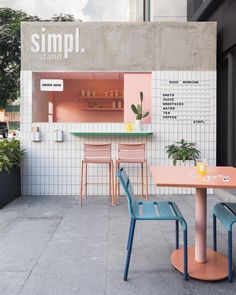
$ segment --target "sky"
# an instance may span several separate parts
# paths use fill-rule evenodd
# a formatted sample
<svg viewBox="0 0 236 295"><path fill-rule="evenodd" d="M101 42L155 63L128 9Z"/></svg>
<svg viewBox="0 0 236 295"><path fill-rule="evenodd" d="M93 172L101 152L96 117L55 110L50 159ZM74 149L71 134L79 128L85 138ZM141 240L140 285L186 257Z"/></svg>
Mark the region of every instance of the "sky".
<svg viewBox="0 0 236 295"><path fill-rule="evenodd" d="M31 15L36 15L41 18L46 19L51 18L54 14L58 14L62 13L67 14L73 14L75 17L84 21L128 21L129 5L129 0L0 0L0 7L8 7L17 10L22 10L27 13Z"/></svg>

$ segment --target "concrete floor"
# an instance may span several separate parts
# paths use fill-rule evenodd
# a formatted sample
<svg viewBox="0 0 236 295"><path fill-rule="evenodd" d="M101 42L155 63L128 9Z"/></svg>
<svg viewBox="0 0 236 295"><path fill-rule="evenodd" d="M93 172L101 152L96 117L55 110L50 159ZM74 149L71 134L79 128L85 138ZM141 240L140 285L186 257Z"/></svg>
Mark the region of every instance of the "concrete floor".
<svg viewBox="0 0 236 295"><path fill-rule="evenodd" d="M137 222L136 232L128 282L122 281L126 251L126 245L129 222L126 199L121 198L117 207L112 208L109 199L104 197L90 197L84 201L84 206L80 209L78 199L71 197L20 197L0 211L0 295L69 295L132 294L186 294L190 295L209 294L236 294L236 277L234 283L230 284L226 281L216 282L203 282L192 279L187 282L183 281L183 276L173 268L170 262L170 255L175 243L173 222ZM177 202L188 223L190 245L194 240L194 198L190 196L175 196L171 198ZM212 227L211 208L219 200L213 196L208 196L208 203L208 243L211 247ZM219 225L219 249L226 254L226 234L223 228ZM234 244L234 265L236 265L236 253ZM168 197L162 197L158 199L168 199Z"/></svg>

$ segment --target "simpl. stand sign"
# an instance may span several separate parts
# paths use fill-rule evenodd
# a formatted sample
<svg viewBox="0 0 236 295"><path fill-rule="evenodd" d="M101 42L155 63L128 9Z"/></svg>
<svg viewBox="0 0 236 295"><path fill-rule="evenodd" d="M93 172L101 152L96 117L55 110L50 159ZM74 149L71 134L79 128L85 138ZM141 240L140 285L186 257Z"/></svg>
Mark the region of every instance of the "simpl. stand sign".
<svg viewBox="0 0 236 295"><path fill-rule="evenodd" d="M75 28L73 33L53 33L47 30L43 26L40 33L33 33L31 36L31 44L30 49L32 53L40 53L40 58L43 60L55 60L68 59L69 55L74 52L75 53L84 53L85 49L80 47L80 32L79 28Z"/></svg>

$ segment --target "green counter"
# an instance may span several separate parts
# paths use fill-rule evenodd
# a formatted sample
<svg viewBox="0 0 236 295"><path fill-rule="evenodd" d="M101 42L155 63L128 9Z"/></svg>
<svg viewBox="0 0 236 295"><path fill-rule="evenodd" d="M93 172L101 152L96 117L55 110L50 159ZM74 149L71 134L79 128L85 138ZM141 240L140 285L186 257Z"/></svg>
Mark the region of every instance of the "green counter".
<svg viewBox="0 0 236 295"><path fill-rule="evenodd" d="M136 136L149 136L153 135L153 132L148 131L138 132L106 132L100 131L102 132L68 132L71 134L75 136L125 136L129 137Z"/></svg>

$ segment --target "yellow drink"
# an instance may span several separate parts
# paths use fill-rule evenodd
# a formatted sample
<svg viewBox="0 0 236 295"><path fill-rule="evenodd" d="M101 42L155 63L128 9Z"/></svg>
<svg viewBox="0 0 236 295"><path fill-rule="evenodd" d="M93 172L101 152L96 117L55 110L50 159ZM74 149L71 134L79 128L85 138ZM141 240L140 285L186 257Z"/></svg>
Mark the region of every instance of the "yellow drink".
<svg viewBox="0 0 236 295"><path fill-rule="evenodd" d="M133 130L133 124L131 122L127 122L125 125L125 131L128 132L132 132Z"/></svg>
<svg viewBox="0 0 236 295"><path fill-rule="evenodd" d="M199 162L201 161L197 162L197 173L201 175L206 175L207 173L207 163L203 161L204 162Z"/></svg>

